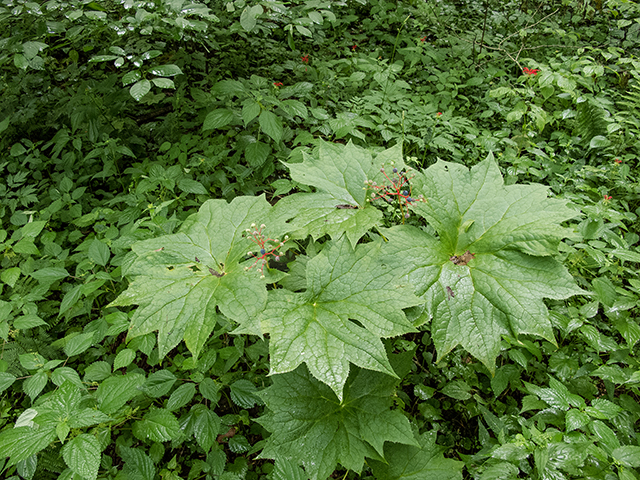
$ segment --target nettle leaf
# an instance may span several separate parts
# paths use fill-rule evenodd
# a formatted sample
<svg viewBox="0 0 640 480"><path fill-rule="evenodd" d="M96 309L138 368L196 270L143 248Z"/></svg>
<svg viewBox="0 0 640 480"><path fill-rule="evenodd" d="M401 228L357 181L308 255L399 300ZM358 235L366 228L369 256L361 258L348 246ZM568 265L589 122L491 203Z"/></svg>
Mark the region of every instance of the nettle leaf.
<svg viewBox="0 0 640 480"><path fill-rule="evenodd" d="M307 290L300 293L278 290L270 291L268 303L262 317L261 329L270 334L271 374L293 371L302 363L306 363L313 376L330 386L340 399L349 371L349 362L361 367L394 375L380 338L400 335L415 330L401 310L421 302L412 294L410 285L402 285L393 266L379 263L381 243L358 245L355 250L343 236L339 241L329 242L323 251L308 262L306 270Z"/></svg>
<svg viewBox="0 0 640 480"><path fill-rule="evenodd" d="M144 416L142 420L136 421L133 425L133 433L138 439L143 440L149 439L154 442L163 442L173 440L178 438L183 434L178 421L172 413L167 410L152 407Z"/></svg>
<svg viewBox="0 0 640 480"><path fill-rule="evenodd" d="M86 434L80 434L65 444L62 450L62 454L65 462L73 472L87 480L96 480L100 464L101 452L100 442L94 436Z"/></svg>
<svg viewBox="0 0 640 480"><path fill-rule="evenodd" d="M260 393L268 408L268 413L258 420L271 434L260 457L289 461L303 466L312 480L327 478L334 470L338 462L346 468L360 473L366 457L382 460L385 441L419 446L414 438L407 418L398 411L391 411L396 380L388 375L364 370L357 370L349 379L345 388L344 398L340 400L330 388L314 379L302 365L292 373L274 376L273 385Z"/></svg>
<svg viewBox="0 0 640 480"><path fill-rule="evenodd" d="M402 162L402 151L399 145L379 154L374 161L370 153L349 143L345 146L322 142L319 147L317 156L305 154L303 163L286 164L293 180L317 188L317 193L300 193L291 195L278 202L276 207L279 211L288 212L293 228L293 235L305 237L310 234L315 240L327 234L336 240L345 232L353 247L368 230L379 222L383 214L367 202L366 181L375 177L380 168L377 164L396 156Z"/></svg>
<svg viewBox="0 0 640 480"><path fill-rule="evenodd" d="M463 462L444 458L443 453L444 448L436 444L437 430L424 433L419 439L419 447L409 445L391 444L385 449L387 464L375 460L370 463L376 478L391 480L405 479L410 480L462 480L462 474Z"/></svg>
<svg viewBox="0 0 640 480"><path fill-rule="evenodd" d="M496 163L491 156L470 170L458 164L439 162L415 177L413 190L424 195L426 201L414 204L411 208L437 230L437 238L413 226L398 226L383 232L389 241L384 247L390 255L389 262L395 265L403 265L409 281L426 303L425 313L416 323L423 323L432 318L432 336L440 359L456 346L461 345L494 372L502 335L530 334L540 336L555 344L552 327L543 298L562 299L583 293L566 269L550 255L554 254L561 239L571 232L559 224L575 216L576 212L567 206L565 201L547 198L547 188L539 185L504 185Z"/></svg>
<svg viewBox="0 0 640 480"><path fill-rule="evenodd" d="M257 247L242 233L253 224L268 223L267 232L274 238L284 232L277 222L269 222L270 205L263 197L237 197L229 204L223 200L210 200L204 203L198 212L185 221L179 233L135 243L132 248L134 257L124 272L133 278L131 285L110 306L140 305L132 317L128 339L158 331L158 354L161 359L184 338L187 348L197 357L217 322L217 309L230 318L241 322L256 316L265 307L267 296L265 282L255 268L247 271L244 267L247 252Z"/></svg>

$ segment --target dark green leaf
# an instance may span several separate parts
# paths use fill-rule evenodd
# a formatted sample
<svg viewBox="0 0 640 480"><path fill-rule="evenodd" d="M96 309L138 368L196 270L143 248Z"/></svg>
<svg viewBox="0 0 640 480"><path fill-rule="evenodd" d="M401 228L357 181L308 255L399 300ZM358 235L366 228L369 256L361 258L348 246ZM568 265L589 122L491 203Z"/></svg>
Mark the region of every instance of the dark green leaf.
<svg viewBox="0 0 640 480"><path fill-rule="evenodd" d="M185 383L176 389L171 395L168 401L166 406L167 410L172 411L177 410L181 408L190 402L196 392L196 387L194 383Z"/></svg>
<svg viewBox="0 0 640 480"><path fill-rule="evenodd" d="M154 408L153 407L144 415L143 419L134 423L133 430L134 435L140 440L144 440L148 439L155 442L163 442L178 439L182 433L178 422L172 413L167 410Z"/></svg>
<svg viewBox="0 0 640 480"><path fill-rule="evenodd" d="M156 398L166 395L169 391L177 379L174 374L167 370L160 370L149 375L143 388L144 392L151 397Z"/></svg>
<svg viewBox="0 0 640 480"><path fill-rule="evenodd" d="M259 119L259 123L261 128L263 132L273 139L277 143L282 139L283 131L283 126L281 118L269 111L263 110L260 114Z"/></svg>
<svg viewBox="0 0 640 480"><path fill-rule="evenodd" d="M110 256L110 251L108 246L104 243L98 239L94 239L90 246L88 250L88 256L90 260L97 264L101 266L106 266L109 260Z"/></svg>
<svg viewBox="0 0 640 480"><path fill-rule="evenodd" d="M127 478L134 480L154 480L156 470L153 462L150 457L141 450L136 448L131 448L120 446L119 453L125 462L124 471L127 475Z"/></svg>
<svg viewBox="0 0 640 480"><path fill-rule="evenodd" d="M233 120L234 114L231 110L227 109L216 109L209 113L205 118L203 126L203 131L218 129L227 125Z"/></svg>
<svg viewBox="0 0 640 480"><path fill-rule="evenodd" d="M312 480L325 479L333 472L338 462L345 468L360 472L366 456L377 458L383 455L384 442L393 442L419 446L413 436L407 418L398 411L390 410L395 381L392 377L377 372L355 369L346 386L342 402L325 384L315 380L302 365L293 372L274 376L272 386L260 392L268 408L267 413L258 421L272 433L260 457L288 460L296 465L302 465Z"/></svg>
<svg viewBox="0 0 640 480"><path fill-rule="evenodd" d="M6 466L13 465L30 457L47 447L56 437L55 429L47 427L34 428L26 426L6 429L0 433L0 447L3 457L10 457Z"/></svg>
<svg viewBox="0 0 640 480"><path fill-rule="evenodd" d="M47 268L40 269L29 274L31 276L37 280L41 283L51 283L55 281L69 276L69 274L66 269L62 268L49 267Z"/></svg>
<svg viewBox="0 0 640 480"><path fill-rule="evenodd" d="M436 444L437 431L433 430L422 435L419 439L419 446L395 444L389 444L385 449L385 458L388 463L383 463L379 461L372 461L371 465L376 479L397 480L403 479L412 480L462 480L462 473L463 463L450 459L445 459L443 455L443 448Z"/></svg>
<svg viewBox="0 0 640 480"><path fill-rule="evenodd" d="M261 404L263 403L254 384L247 380L239 380L230 385L230 391L231 397L234 403L239 406L246 409L253 408L256 403Z"/></svg>
<svg viewBox="0 0 640 480"><path fill-rule="evenodd" d="M66 463L75 473L88 480L96 480L100 464L101 450L100 444L96 437L88 434L80 434L65 444L62 450L62 455Z"/></svg>
<svg viewBox="0 0 640 480"><path fill-rule="evenodd" d="M90 333L85 333L76 335L69 339L66 343L64 350L66 354L70 357L81 353L87 350L94 342L94 338L95 334L92 332Z"/></svg>
<svg viewBox="0 0 640 480"><path fill-rule="evenodd" d="M128 401L137 395L141 393L140 389L145 379L143 375L136 373L130 373L124 376L112 376L103 381L99 386L96 392L96 397L99 406L102 411L107 414L111 414L117 411Z"/></svg>
<svg viewBox="0 0 640 480"><path fill-rule="evenodd" d="M194 433L196 440L201 447L207 452L209 451L216 441L220 428L220 419L215 413L208 409L203 410L198 412L194 424Z"/></svg>

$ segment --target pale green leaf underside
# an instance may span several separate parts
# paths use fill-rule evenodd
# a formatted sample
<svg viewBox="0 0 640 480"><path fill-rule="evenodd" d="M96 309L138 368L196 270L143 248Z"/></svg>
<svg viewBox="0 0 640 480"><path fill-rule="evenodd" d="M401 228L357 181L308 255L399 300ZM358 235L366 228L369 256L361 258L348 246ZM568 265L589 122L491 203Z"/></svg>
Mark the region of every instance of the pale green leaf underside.
<svg viewBox="0 0 640 480"><path fill-rule="evenodd" d="M427 202L415 204L414 211L425 218L437 231L444 246L451 255L460 255L470 249L472 253L493 252L503 249L516 249L531 255L554 255L557 251L557 246L561 239L569 235L571 230L560 226L561 222L577 216L577 211L568 207L566 201L547 198L548 188L541 185L515 185L505 186L497 164L492 155L469 170L462 165L440 161L414 178L414 195L423 194Z"/></svg>
<svg viewBox="0 0 640 480"><path fill-rule="evenodd" d="M267 458L280 459L303 465L311 480L328 478L338 462L346 468L360 473L366 457L382 459L384 442L396 442L417 446L407 419L399 412L390 410L394 379L384 374L363 370L354 373L347 385L342 403L327 386L314 379L302 366L293 372L274 377L274 385L261 393L269 412L259 420L272 433L261 456Z"/></svg>
<svg viewBox="0 0 640 480"><path fill-rule="evenodd" d="M159 354L161 359L183 339L191 352L197 356L216 323L216 307L229 318L240 321L256 316L265 306L267 295L265 286L256 268L245 272L243 263L249 251L258 248L241 234L253 224L269 223L271 206L262 197L238 197L229 204L223 200L212 200L205 202L198 212L187 219L178 233L136 243L133 247L134 258L127 266L125 273L133 278L133 284L110 305L116 306L139 305L132 319L128 337L134 337L157 331ZM264 229L272 239L283 232L283 225L275 221Z"/></svg>
<svg viewBox="0 0 640 480"><path fill-rule="evenodd" d="M261 318L262 330L270 334L271 373L282 373L294 370L304 362L314 376L331 387L339 398L342 394L342 389L348 375L350 362L361 367L395 375L389 363L380 337L396 336L414 330L401 309L421 303L411 292L411 287L402 284L395 270L378 262L380 244L359 245L354 251L344 237L336 242L331 242L323 252L309 261L307 267L307 292L295 293L279 290L270 292L267 307Z"/></svg>

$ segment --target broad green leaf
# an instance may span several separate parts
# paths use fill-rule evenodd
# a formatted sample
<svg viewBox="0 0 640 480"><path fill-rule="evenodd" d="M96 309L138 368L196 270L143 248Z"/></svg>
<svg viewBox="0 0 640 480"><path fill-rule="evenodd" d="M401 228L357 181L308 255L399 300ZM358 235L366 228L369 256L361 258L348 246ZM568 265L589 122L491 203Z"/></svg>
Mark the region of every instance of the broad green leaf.
<svg viewBox="0 0 640 480"><path fill-rule="evenodd" d="M425 433L419 437L419 447L411 445L391 444L385 448L385 457L387 463L373 460L371 465L376 479L397 480L403 479L412 480L462 480L462 473L463 463L455 460L444 458L443 454L444 448L436 444L437 431L433 430Z"/></svg>
<svg viewBox="0 0 640 480"><path fill-rule="evenodd" d="M137 395L143 392L139 389L145 381L144 375L136 373L130 373L124 376L112 376L103 381L99 386L96 392L96 397L99 407L104 413L109 414L115 413L118 410L128 401Z"/></svg>
<svg viewBox="0 0 640 480"><path fill-rule="evenodd" d="M209 113L205 118L203 126L203 131L218 129L227 125L233 120L234 114L231 110L227 109L216 109Z"/></svg>
<svg viewBox="0 0 640 480"><path fill-rule="evenodd" d="M81 353L87 350L94 342L94 332L90 332L76 335L68 340L64 348L65 354L70 357Z"/></svg>
<svg viewBox="0 0 640 480"><path fill-rule="evenodd" d="M583 413L576 409L570 409L566 414L565 420L567 433L574 430L581 429L587 425L591 420L585 413Z"/></svg>
<svg viewBox="0 0 640 480"><path fill-rule="evenodd" d="M168 65L163 65L151 68L149 71L154 75L161 77L169 77L177 75L183 73L177 65L173 64L166 64Z"/></svg>
<svg viewBox="0 0 640 480"><path fill-rule="evenodd" d="M312 37L312 32L307 28L301 25L295 25L296 30L303 35L308 37Z"/></svg>
<svg viewBox="0 0 640 480"><path fill-rule="evenodd" d="M14 245L13 246L13 251L18 254L35 255L39 255L40 253L38 249L35 245L32 239L28 238L24 238Z"/></svg>
<svg viewBox="0 0 640 480"><path fill-rule="evenodd" d="M315 23L319 25L322 25L324 21L322 14L316 11L312 11L308 13L308 17Z"/></svg>
<svg viewBox="0 0 640 480"><path fill-rule="evenodd" d="M21 426L14 428L6 429L0 433L0 451L3 457L10 457L5 467L13 465L32 456L47 447L56 437L55 428L44 427L34 428L27 426Z"/></svg>
<svg viewBox="0 0 640 480"><path fill-rule="evenodd" d="M261 405L262 401L258 395L258 391L254 384L247 380L241 379L230 385L230 390L231 398L234 403L242 408L249 409L254 407L256 403Z"/></svg>
<svg viewBox="0 0 640 480"><path fill-rule="evenodd" d="M131 71L125 74L122 79L123 86L126 86L138 81L141 79L141 73L137 70L133 71Z"/></svg>
<svg viewBox="0 0 640 480"><path fill-rule="evenodd" d="M189 193L205 195L209 193L204 186L199 182L195 180L185 178L178 181L178 188L184 192Z"/></svg>
<svg viewBox="0 0 640 480"><path fill-rule="evenodd" d="M172 393L167 402L166 406L167 410L172 411L177 410L181 408L191 401L196 392L196 387L194 383L185 383L179 387Z"/></svg>
<svg viewBox="0 0 640 480"><path fill-rule="evenodd" d="M167 89L175 89L175 86L174 81L168 78L154 78L150 80L154 85L160 88Z"/></svg>
<svg viewBox="0 0 640 480"><path fill-rule="evenodd" d="M395 379L388 375L370 371L355 369L347 383L342 401L324 384L318 381L302 366L293 372L273 377L273 385L260 393L268 408L267 413L258 420L271 434L260 457L287 460L303 466L312 480L325 479L333 472L338 462L345 468L361 472L365 457L382 458L385 441L418 446L413 436L407 418L398 411L391 410L395 388Z"/></svg>
<svg viewBox="0 0 640 480"><path fill-rule="evenodd" d="M15 382L16 378L15 376L7 372L0 372L0 393L7 389L8 388Z"/></svg>
<svg viewBox="0 0 640 480"><path fill-rule="evenodd" d="M31 276L37 280L41 283L51 283L55 281L69 276L69 275L66 269L62 268L50 267L40 269L29 274Z"/></svg>
<svg viewBox="0 0 640 480"><path fill-rule="evenodd" d="M283 128L282 119L273 113L264 109L260 114L259 119L259 123L261 128L263 132L273 139L277 144L282 138L283 132Z"/></svg>
<svg viewBox="0 0 640 480"><path fill-rule="evenodd" d="M240 18L240 23L243 29L248 32L254 29L257 23L257 17L263 13L263 7L260 5L255 5L253 6L247 6L242 12Z"/></svg>
<svg viewBox="0 0 640 480"><path fill-rule="evenodd" d="M295 463L282 458L277 458L275 461L275 465L269 477L269 480L307 480L307 477L302 469Z"/></svg>
<svg viewBox="0 0 640 480"><path fill-rule="evenodd" d="M614 450L620 447L620 443L614 431L603 422L599 420L595 420L589 425L594 438L607 453L607 454L611 455Z"/></svg>
<svg viewBox="0 0 640 480"><path fill-rule="evenodd" d="M630 468L635 468L640 467L640 446L627 445L629 446L622 446L617 448L612 451L611 456L617 461L624 466Z"/></svg>
<svg viewBox="0 0 640 480"><path fill-rule="evenodd" d="M116 56L118 55L96 55L89 59L88 63L98 62L102 62L114 60L119 57Z"/></svg>
<svg viewBox="0 0 640 480"><path fill-rule="evenodd" d="M338 397L342 399L342 389L348 375L350 362L361 367L394 375L380 338L400 335L414 330L401 309L418 304L419 300L411 292L410 286L402 284L393 266L379 263L380 243L359 244L355 250L344 237L337 241L328 243L324 250L308 262L306 271L307 292L294 293L284 290L272 290L262 318L262 329L270 334L271 374L293 371L302 363L306 363L313 376L330 386Z"/></svg>
<svg viewBox="0 0 640 480"><path fill-rule="evenodd" d="M247 100L243 103L242 114L242 118L245 125L246 126L255 118L260 114L261 108L261 104L252 98Z"/></svg>
<svg viewBox="0 0 640 480"><path fill-rule="evenodd" d="M230 205L223 200L210 200L204 203L198 212L185 221L179 233L140 242L133 245L133 259L124 272L134 280L127 289L110 306L140 305L132 317L128 339L158 331L159 355L161 359L184 338L187 348L197 357L217 321L216 308L229 318L240 322L253 318L265 307L267 294L264 280L260 278L259 266L245 271L247 252L258 247L242 234L254 224L268 223L264 231L273 239L284 233L283 226L276 221L269 222L270 205L262 197L236 197Z"/></svg>
<svg viewBox="0 0 640 480"><path fill-rule="evenodd" d="M381 220L383 214L368 202L365 181L375 179L383 162L396 160L402 163L402 153L399 145L377 155L375 162L366 150L356 147L350 142L345 146L331 144L322 142L316 155L304 154L304 162L296 164L286 164L293 180L316 188L318 193L301 193L287 196L277 204L276 209L291 217L294 228L293 235L303 237L310 235L316 239L328 234L335 240L345 233L354 247L362 236Z"/></svg>
<svg viewBox="0 0 640 480"><path fill-rule="evenodd" d="M73 472L88 480L93 480L97 479L98 469L100 465L101 451L100 443L95 436L87 434L80 434L65 444L61 451L65 462Z"/></svg>
<svg viewBox="0 0 640 480"><path fill-rule="evenodd" d="M23 385L23 389L26 394L30 397L32 402L42 391L48 382L48 378L47 374L43 371L39 371L34 375L24 381Z"/></svg>
<svg viewBox="0 0 640 480"><path fill-rule="evenodd" d="M2 273L0 273L0 280L8 285L13 288L21 273L21 271L19 267L10 268L4 269Z"/></svg>
<svg viewBox="0 0 640 480"><path fill-rule="evenodd" d="M167 394L177 379L174 374L167 370L163 369L164 370L157 371L149 375L143 387L144 392L151 397L158 398Z"/></svg>
<svg viewBox="0 0 640 480"><path fill-rule="evenodd" d="M442 390L442 393L452 398L459 400L467 400L473 396L469 393L471 388L467 383L461 380L456 380L448 383L445 386Z"/></svg>
<svg viewBox="0 0 640 480"><path fill-rule="evenodd" d="M10 116L6 116L5 119L0 122L0 133L1 133L7 129L9 127L11 118Z"/></svg>
<svg viewBox="0 0 640 480"><path fill-rule="evenodd" d="M495 162L491 156L470 170L458 164L439 162L414 178L414 195L423 194L425 200L412 206L413 211L425 218L438 234L437 238L413 226L399 226L382 232L389 241L384 248L389 255L387 263L396 264L426 303L425 313L415 322L422 323L431 320L432 336L440 359L459 344L485 364L490 371L494 371L502 335L516 337L521 334L537 335L555 343L552 327L543 298L560 300L583 293L566 269L552 257L561 239L570 232L559 224L576 215L563 201L546 198L546 188L538 185L505 185Z"/></svg>
<svg viewBox="0 0 640 480"><path fill-rule="evenodd" d="M155 476L155 465L149 456L141 450L136 448L131 448L120 446L118 450L119 455L124 459L125 463L123 471L126 475L126 478L137 480L154 480Z"/></svg>
<svg viewBox="0 0 640 480"><path fill-rule="evenodd" d="M136 352L133 350L125 348L119 352L114 360L113 367L114 371L118 369L127 367L136 357Z"/></svg>
<svg viewBox="0 0 640 480"><path fill-rule="evenodd" d="M90 260L97 264L97 265L104 266L108 263L110 256L110 250L108 246L103 242L98 239L94 239L90 245L87 253Z"/></svg>
<svg viewBox="0 0 640 480"><path fill-rule="evenodd" d="M48 324L37 315L32 314L20 316L15 319L13 323L14 328L19 329L28 329L33 328L37 326L44 325Z"/></svg>
<svg viewBox="0 0 640 480"><path fill-rule="evenodd" d="M248 164L252 167L257 168L261 166L266 160L271 152L271 148L268 144L258 141L248 144L245 150L245 157Z"/></svg>
<svg viewBox="0 0 640 480"><path fill-rule="evenodd" d="M83 408L85 409L76 410L69 418L68 425L72 428L83 428L107 422L112 421L112 418L100 411L93 408Z"/></svg>
<svg viewBox="0 0 640 480"><path fill-rule="evenodd" d="M598 135L591 138L589 146L593 149L594 148L603 148L608 146L612 143L611 142L607 137L600 135Z"/></svg>
<svg viewBox="0 0 640 480"><path fill-rule="evenodd" d="M76 370L69 367L59 367L52 373L51 378L52 381L55 385L60 386L66 381L68 381L73 384L79 387L82 387L82 382Z"/></svg>
<svg viewBox="0 0 640 480"><path fill-rule="evenodd" d="M133 432L136 437L141 440L148 439L155 442L164 442L179 438L182 433L179 423L173 414L167 410L152 407L144 416L142 420L135 422L133 426Z"/></svg>
<svg viewBox="0 0 640 480"><path fill-rule="evenodd" d="M82 289L83 285L77 285L66 293L61 302L60 307L59 316L65 312L75 304L80 298L82 294Z"/></svg>
<svg viewBox="0 0 640 480"><path fill-rule="evenodd" d="M138 101L148 93L151 88L151 84L149 80L144 79L136 82L130 89L130 94L134 99Z"/></svg>
<svg viewBox="0 0 640 480"><path fill-rule="evenodd" d="M210 378L205 378L199 385L199 391L202 396L206 399L214 403L216 403L219 399L219 393L220 387L215 381Z"/></svg>
<svg viewBox="0 0 640 480"><path fill-rule="evenodd" d="M28 223L22 227L20 231L24 239L26 237L31 238L35 238L39 235L46 224L46 221L34 221Z"/></svg>
<svg viewBox="0 0 640 480"><path fill-rule="evenodd" d="M207 452L209 451L216 441L220 428L220 419L214 412L208 409L203 410L198 412L193 427L196 440L201 447Z"/></svg>

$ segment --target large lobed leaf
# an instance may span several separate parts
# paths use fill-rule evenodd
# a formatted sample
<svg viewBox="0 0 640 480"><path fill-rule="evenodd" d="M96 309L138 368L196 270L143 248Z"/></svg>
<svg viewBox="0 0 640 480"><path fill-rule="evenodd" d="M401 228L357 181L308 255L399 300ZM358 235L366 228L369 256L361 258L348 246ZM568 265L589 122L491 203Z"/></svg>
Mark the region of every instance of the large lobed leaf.
<svg viewBox="0 0 640 480"><path fill-rule="evenodd" d="M338 397L342 399L342 389L349 373L349 362L361 367L395 375L390 365L380 338L400 335L414 330L401 309L419 304L420 300L412 293L410 286L401 284L399 275L393 267L379 262L381 243L358 245L354 250L344 237L337 241L330 242L321 253L309 261L306 268L307 288L306 292L294 293L284 290L270 291L266 308L261 318L261 330L270 334L271 374L289 372L305 362L314 376L331 387Z"/></svg>
<svg viewBox="0 0 640 480"><path fill-rule="evenodd" d="M268 413L258 420L272 434L260 456L304 466L307 474L312 480L325 479L332 473L338 462L345 468L361 472L365 457L383 460L385 442L394 442L409 445L419 446L414 438L407 418L398 411L390 410L396 381L388 375L360 369L350 376L345 388L344 398L340 401L327 386L315 380L302 365L293 372L275 376L273 385L260 393L268 408Z"/></svg>
<svg viewBox="0 0 640 480"><path fill-rule="evenodd" d="M279 235L277 222L269 222L270 205L261 197L238 197L229 204L223 200L210 200L204 203L198 212L187 219L178 233L140 242L133 245L133 257L126 269L126 275L133 277L133 282L110 306L139 305L132 318L128 338L134 337L157 331L160 359L183 339L194 356L198 355L216 323L218 309L229 318L240 321L256 316L265 307L267 296L265 283L255 269L246 271L243 264L249 250L256 250L257 246L241 234L253 224L269 223L268 231L272 235Z"/></svg>
<svg viewBox="0 0 640 480"><path fill-rule="evenodd" d="M321 143L316 156L305 154L303 163L286 164L290 171L291 177L295 181L317 188L317 193L298 193L287 197L278 202L276 209L291 218L294 233L305 237L309 235L316 239L327 234L336 239L345 233L353 247L364 234L381 220L383 214L368 202L365 182L378 177L381 164L393 162L399 167L403 166L401 145L399 144L378 154L374 160L368 151L357 147L350 142L345 146L326 143Z"/></svg>
<svg viewBox="0 0 640 480"><path fill-rule="evenodd" d="M403 266L410 282L426 303L425 313L418 323L432 319L432 336L440 358L460 344L493 372L495 368L495 359L499 353L501 335L534 334L555 343L552 327L543 298L560 299L583 293L563 266L550 256L556 252L559 241L570 232L559 223L577 215L564 201L546 198L546 187L535 185L504 185L497 165L491 156L470 170L461 165L439 162L415 177L414 191L423 194L426 201L412 206L415 212L426 219L437 230L438 238L412 226L395 227L384 232L389 241L385 247L392 263Z"/></svg>

